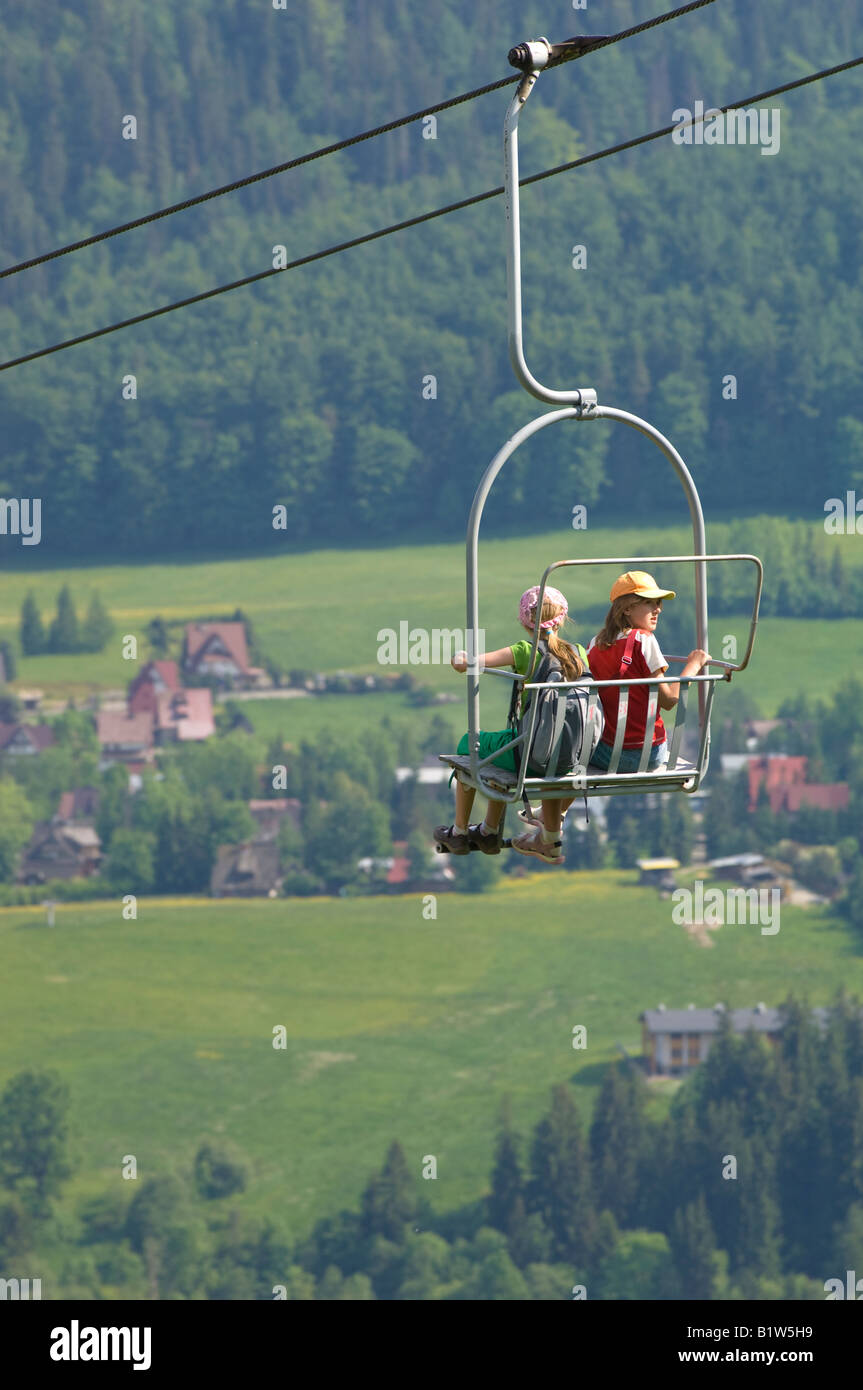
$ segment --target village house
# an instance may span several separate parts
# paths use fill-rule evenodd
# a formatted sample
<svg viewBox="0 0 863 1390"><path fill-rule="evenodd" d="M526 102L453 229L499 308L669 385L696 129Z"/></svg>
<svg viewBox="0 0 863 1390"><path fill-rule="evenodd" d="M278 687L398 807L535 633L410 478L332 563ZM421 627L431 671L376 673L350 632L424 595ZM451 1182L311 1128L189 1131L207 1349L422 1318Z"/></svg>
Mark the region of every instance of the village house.
<svg viewBox="0 0 863 1390"><path fill-rule="evenodd" d="M639 872L639 885L658 887L662 892L672 892L677 886L673 871L680 869L680 862L674 858L667 857L663 858L640 859L636 861Z"/></svg>
<svg viewBox="0 0 863 1390"><path fill-rule="evenodd" d="M771 1043L777 1042L783 1025L781 1011L759 1002L752 1008L727 1010L724 1004L718 1003L712 1008L697 1008L691 1003L684 1009L669 1009L661 1002L655 1010L646 1010L638 1016L642 1026L642 1050L648 1076L684 1076L705 1060L720 1029L722 1016L727 1014L733 1034L742 1035L751 1031L766 1036ZM826 1029L830 1012L828 1008L818 1006L811 1010L813 1020L822 1032Z"/></svg>
<svg viewBox="0 0 863 1390"><path fill-rule="evenodd" d="M766 789L771 810L775 813L781 811L796 812L802 805L827 810L842 810L847 808L849 801L849 787L847 783L823 784L805 782L808 760L806 756L764 755L749 758L748 763L750 811L756 808L762 787Z"/></svg>
<svg viewBox="0 0 863 1390"><path fill-rule="evenodd" d="M130 715L145 713L155 714L159 696L179 691L180 683L177 663L172 660L150 660L143 666L138 674L130 681L127 692L127 710Z"/></svg>
<svg viewBox="0 0 863 1390"><path fill-rule="evenodd" d="M252 667L249 663L245 627L242 622L199 622L187 624L185 629L182 665L185 676L213 677L223 684L236 688L253 688L264 683L267 675L262 668Z"/></svg>
<svg viewBox="0 0 863 1390"><path fill-rule="evenodd" d="M97 813L100 794L98 788L87 786L70 789L61 793L56 814L59 819L63 821L92 820Z"/></svg>
<svg viewBox="0 0 863 1390"><path fill-rule="evenodd" d="M273 799L252 799L246 804L258 828L254 839L256 843L276 838L283 820L286 816L295 829L299 831L301 827L301 801L295 798L277 798Z"/></svg>
<svg viewBox="0 0 863 1390"><path fill-rule="evenodd" d="M8 724L0 724L0 752L12 756L22 756L37 755L55 743L55 736L50 726L38 724L34 725L20 723Z"/></svg>
<svg viewBox="0 0 863 1390"><path fill-rule="evenodd" d="M213 736L215 729L211 691L206 688L195 688L160 694L157 698L157 706L153 718L153 732L155 743L159 746L172 742L201 741Z"/></svg>
<svg viewBox="0 0 863 1390"><path fill-rule="evenodd" d="M809 758L802 755L735 753L721 755L721 769L723 776L733 777L745 769L748 775L750 813L756 809L761 791L765 789L772 812L795 812L803 806L836 811L847 809L850 793L848 783L842 782L831 784L806 782ZM774 721L750 721L754 723L770 724Z"/></svg>
<svg viewBox="0 0 863 1390"><path fill-rule="evenodd" d="M99 767L101 772L114 763L120 763L128 767L129 771L140 772L153 761L153 716L147 712L132 715L122 712L100 711L95 715L96 729L101 755Z"/></svg>
<svg viewBox="0 0 863 1390"><path fill-rule="evenodd" d="M219 846L216 863L212 871L210 893L213 898L234 897L277 897L282 885L279 849L275 837L267 840L257 840L237 845Z"/></svg>
<svg viewBox="0 0 863 1390"><path fill-rule="evenodd" d="M721 1016L727 1011L725 1005L719 1003L712 1008L696 1008L691 1004L685 1009L668 1009L661 1003L656 1010L645 1010L639 1017L642 1027L642 1049L649 1076L682 1076L705 1060L720 1029ZM728 1015L733 1032L743 1034L751 1029L774 1040L782 1028L779 1010L758 1003L754 1008L730 1010Z"/></svg>
<svg viewBox="0 0 863 1390"><path fill-rule="evenodd" d="M89 877L98 873L102 856L100 839L93 826L70 823L55 815L51 820L37 823L28 844L23 851L16 877L18 883L29 885L41 884L50 880Z"/></svg>
<svg viewBox="0 0 863 1390"><path fill-rule="evenodd" d="M707 866L717 879L732 881L739 884L752 885L774 882L778 877L776 870L770 865L763 855L749 852L715 859L708 862Z"/></svg>
<svg viewBox="0 0 863 1390"><path fill-rule="evenodd" d="M129 715L148 715L152 721L153 742L158 747L168 743L205 740L216 732L211 693L209 688L184 689L180 684L177 663L173 661L152 661L147 663L129 685L127 696L127 708Z"/></svg>

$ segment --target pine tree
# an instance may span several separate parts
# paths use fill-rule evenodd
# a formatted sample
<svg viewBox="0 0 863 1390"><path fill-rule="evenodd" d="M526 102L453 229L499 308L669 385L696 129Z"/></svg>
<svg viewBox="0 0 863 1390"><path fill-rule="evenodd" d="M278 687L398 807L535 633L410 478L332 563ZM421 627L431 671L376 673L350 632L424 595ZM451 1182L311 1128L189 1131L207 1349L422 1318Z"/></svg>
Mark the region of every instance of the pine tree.
<svg viewBox="0 0 863 1390"><path fill-rule="evenodd" d="M58 596L56 615L51 625L48 642L48 650L54 653L72 653L80 650L80 637L79 624L69 586L65 583Z"/></svg>
<svg viewBox="0 0 863 1390"><path fill-rule="evenodd" d="M687 1301L710 1301L714 1294L716 1243L703 1195L697 1201L677 1210L672 1221L669 1240L673 1263L681 1284L681 1298Z"/></svg>
<svg viewBox="0 0 863 1390"><path fill-rule="evenodd" d="M398 1141L391 1143L382 1171L370 1180L362 1196L362 1233L368 1237L380 1236L394 1243L403 1244L408 1223L414 1219L417 1204L415 1190L404 1153Z"/></svg>
<svg viewBox="0 0 863 1390"><path fill-rule="evenodd" d="M42 619L32 590L27 593L20 611L19 639L23 655L36 655L47 651L47 639Z"/></svg>
<svg viewBox="0 0 863 1390"><path fill-rule="evenodd" d="M10 682L16 679L17 671L17 665L15 652L11 642L7 641L0 641L0 657L2 657L3 668L3 673L7 682Z"/></svg>
<svg viewBox="0 0 863 1390"><path fill-rule="evenodd" d="M488 1202L488 1216L489 1224L508 1235L516 1201L524 1196L524 1179L518 1153L518 1140L511 1126L509 1104L505 1103L502 1119L502 1125L497 1144L495 1164L492 1176L492 1189Z"/></svg>
<svg viewBox="0 0 863 1390"><path fill-rule="evenodd" d="M593 1187L597 1211L610 1210L620 1225L631 1225L637 1201L644 1158L645 1132L643 1082L630 1065L613 1064L606 1071L594 1114L590 1135Z"/></svg>
<svg viewBox="0 0 863 1390"><path fill-rule="evenodd" d="M744 1143L740 1154L735 1185L738 1202L737 1237L734 1250L730 1251L730 1270L734 1273L745 1272L747 1279L776 1278L780 1273L779 1232L779 1209L774 1197L775 1186L774 1165L769 1148L761 1139L755 1138Z"/></svg>
<svg viewBox="0 0 863 1390"><path fill-rule="evenodd" d="M98 591L93 594L81 632L80 650L91 652L102 652L114 632L114 624Z"/></svg>
<svg viewBox="0 0 863 1390"><path fill-rule="evenodd" d="M589 1154L582 1133L581 1121L568 1089L564 1084L553 1088L551 1111L536 1127L531 1156L531 1179L528 1191L529 1210L540 1213L551 1236L554 1259L585 1267L591 1263L596 1245L598 1222L591 1189Z"/></svg>

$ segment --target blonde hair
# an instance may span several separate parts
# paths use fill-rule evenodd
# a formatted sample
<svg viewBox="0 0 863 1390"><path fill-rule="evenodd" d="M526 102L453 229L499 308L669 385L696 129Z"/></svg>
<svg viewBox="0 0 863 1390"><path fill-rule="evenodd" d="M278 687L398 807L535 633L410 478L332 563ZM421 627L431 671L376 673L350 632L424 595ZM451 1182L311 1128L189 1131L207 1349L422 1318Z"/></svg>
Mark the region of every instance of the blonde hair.
<svg viewBox="0 0 863 1390"><path fill-rule="evenodd" d="M540 633L540 640L545 640L551 654L559 661L564 674L564 679L568 681L579 679L585 672L584 664L572 645L559 637L555 630L544 634ZM540 622L548 621L557 616L563 611L560 605L553 602L546 596L543 600ZM534 623L536 618L534 609Z"/></svg>
<svg viewBox="0 0 863 1390"><path fill-rule="evenodd" d="M597 646L607 648L613 645L618 639L621 633L631 626L626 616L626 611L634 602L638 601L638 595L631 593L620 596L613 601L608 611L602 628L596 637L595 642Z"/></svg>

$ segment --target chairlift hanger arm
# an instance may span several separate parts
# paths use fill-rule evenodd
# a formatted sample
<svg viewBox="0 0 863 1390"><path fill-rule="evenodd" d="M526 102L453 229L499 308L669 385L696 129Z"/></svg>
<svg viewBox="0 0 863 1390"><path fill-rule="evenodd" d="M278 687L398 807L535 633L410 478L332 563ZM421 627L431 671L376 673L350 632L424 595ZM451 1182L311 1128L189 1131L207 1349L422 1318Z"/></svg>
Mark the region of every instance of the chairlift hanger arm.
<svg viewBox="0 0 863 1390"><path fill-rule="evenodd" d="M538 400L557 405L570 405L579 409L579 418L591 418L596 408L597 394L594 388L578 388L567 391L559 391L544 386L531 372L526 362L523 348L518 147L518 118L542 67L547 65L553 46L544 40L519 47L529 50L530 64L508 107L504 129L505 175L504 181L507 234L507 250L508 332L510 360L519 383Z"/></svg>

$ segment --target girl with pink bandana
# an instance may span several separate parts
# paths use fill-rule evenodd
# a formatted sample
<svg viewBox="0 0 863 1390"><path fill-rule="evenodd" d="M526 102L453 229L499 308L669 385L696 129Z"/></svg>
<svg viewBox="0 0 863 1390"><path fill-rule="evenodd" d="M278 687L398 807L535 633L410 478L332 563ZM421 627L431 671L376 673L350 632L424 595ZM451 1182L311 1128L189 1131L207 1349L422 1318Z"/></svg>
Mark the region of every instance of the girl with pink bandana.
<svg viewBox="0 0 863 1390"><path fill-rule="evenodd" d="M471 825L469 821L476 790L464 784L456 773L455 822L449 827L439 826L434 833L434 840L454 854L468 854L472 849L495 855L501 850L500 826L506 803L490 800L483 822ZM540 625L540 640L560 662L566 680L576 680L588 669L586 653L560 638L557 632L568 616L568 603L560 591L547 586L544 593ZM519 620L530 636L508 647L480 656L480 667L511 667L522 677L527 678L534 630L539 589L536 585L522 595L519 606ZM561 863L561 806L559 800L543 803L543 822L536 830L512 840L512 846L519 852L536 856L548 862ZM487 758L512 740L512 730L479 733L479 758ZM493 758L493 764L516 772L513 749L509 749ZM454 670L464 673L468 668L467 653L459 652L451 659ZM468 754L468 737L465 733L456 750L461 755ZM528 697L523 693L521 705L522 712ZM539 664L540 654L538 650L535 665Z"/></svg>

